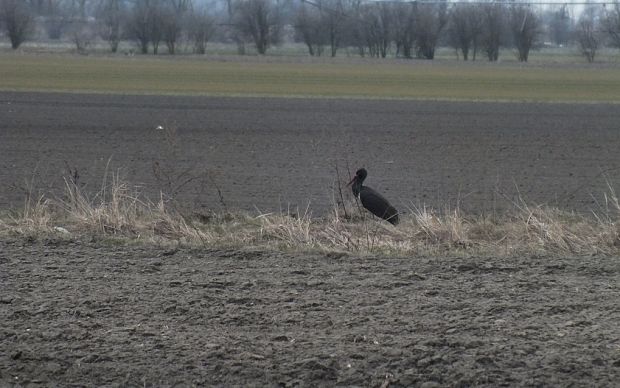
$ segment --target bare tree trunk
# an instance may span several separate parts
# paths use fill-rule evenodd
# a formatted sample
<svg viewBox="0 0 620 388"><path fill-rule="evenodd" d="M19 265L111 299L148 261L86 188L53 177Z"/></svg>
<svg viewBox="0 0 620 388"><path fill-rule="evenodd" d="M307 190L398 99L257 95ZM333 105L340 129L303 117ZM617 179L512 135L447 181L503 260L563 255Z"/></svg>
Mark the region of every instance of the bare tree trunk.
<svg viewBox="0 0 620 388"><path fill-rule="evenodd" d="M620 48L620 3L616 3L612 9L606 11L604 18L602 19L602 23L603 29L607 34L610 40L611 45L617 48Z"/></svg>
<svg viewBox="0 0 620 388"><path fill-rule="evenodd" d="M534 44L540 33L540 23L536 14L527 7L523 6L513 6L510 11L510 26L514 41L515 46L518 52L518 60L522 62L527 62L530 50Z"/></svg>
<svg viewBox="0 0 620 388"><path fill-rule="evenodd" d="M435 48L438 40L439 34L447 22L447 13L445 4L424 4L418 6L416 14L416 50L418 58L434 59Z"/></svg>
<svg viewBox="0 0 620 388"><path fill-rule="evenodd" d="M476 58L478 50L478 41L475 37L472 43L472 60L475 61L476 61Z"/></svg>
<svg viewBox="0 0 620 388"><path fill-rule="evenodd" d="M214 22L205 11L201 11L191 10L188 19L187 28L188 38L193 42L194 48L194 53L199 54L205 54L207 43L215 31Z"/></svg>
<svg viewBox="0 0 620 388"><path fill-rule="evenodd" d="M4 20L5 29L10 40L12 49L17 49L26 39L33 29L34 23L34 18L30 8L27 4L21 0L0 0L0 19Z"/></svg>
<svg viewBox="0 0 620 388"><path fill-rule="evenodd" d="M485 4L481 7L484 17L484 31L482 37L485 52L489 61L497 61L499 57L499 50L502 43L502 34L504 30L504 19L505 19L503 6L498 4Z"/></svg>
<svg viewBox="0 0 620 388"><path fill-rule="evenodd" d="M577 27L577 41L581 50L582 54L590 64L594 61L601 39L596 21L597 19L596 11L592 6L584 10L579 20Z"/></svg>
<svg viewBox="0 0 620 388"><path fill-rule="evenodd" d="M335 27L331 29L330 30L329 38L331 53L331 57L335 57L338 49L338 36Z"/></svg>
<svg viewBox="0 0 620 388"><path fill-rule="evenodd" d="M267 0L249 0L238 5L235 25L240 33L253 41L259 54L263 55L271 44L278 43L280 36L280 21L278 15L278 8Z"/></svg>
<svg viewBox="0 0 620 388"><path fill-rule="evenodd" d="M321 24L321 16L319 10L316 8L307 8L302 2L302 5L295 16L294 22L295 24L295 29L300 36L302 40L306 45L310 56L321 56L326 39L326 34Z"/></svg>
<svg viewBox="0 0 620 388"><path fill-rule="evenodd" d="M124 11L121 6L120 0L107 0L101 4L97 11L97 15L99 20L99 34L103 40L107 41L110 47L111 53L116 53L121 39L121 21Z"/></svg>

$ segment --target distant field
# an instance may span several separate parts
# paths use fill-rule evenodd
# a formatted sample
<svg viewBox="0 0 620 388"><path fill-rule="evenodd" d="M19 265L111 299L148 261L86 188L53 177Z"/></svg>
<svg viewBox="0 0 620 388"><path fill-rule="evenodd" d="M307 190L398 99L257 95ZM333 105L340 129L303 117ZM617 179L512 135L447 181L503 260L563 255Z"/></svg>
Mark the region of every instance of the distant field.
<svg viewBox="0 0 620 388"><path fill-rule="evenodd" d="M0 56L0 90L91 92L131 94L262 96L340 97L503 101L620 102L620 68L616 66L558 65L532 65L449 62L345 60L319 62L294 59L285 60L273 58L221 58L217 60L206 60L193 57L180 58L160 57L81 57L69 55L20 55L5 53Z"/></svg>

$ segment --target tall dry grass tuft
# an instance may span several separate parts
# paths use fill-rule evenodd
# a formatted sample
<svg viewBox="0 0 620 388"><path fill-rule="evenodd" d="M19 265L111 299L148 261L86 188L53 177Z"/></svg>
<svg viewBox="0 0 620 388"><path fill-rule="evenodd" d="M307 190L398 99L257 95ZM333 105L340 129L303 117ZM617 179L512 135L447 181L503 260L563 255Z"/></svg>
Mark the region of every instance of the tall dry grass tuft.
<svg viewBox="0 0 620 388"><path fill-rule="evenodd" d="M24 186L18 188L25 193L24 205L21 211L8 213L3 219L0 219L0 231L8 232L21 235L35 236L41 233L49 232L52 228L51 223L54 218L50 201L42 194L35 189L35 182L36 170L30 178L25 180Z"/></svg>
<svg viewBox="0 0 620 388"><path fill-rule="evenodd" d="M421 208L414 208L409 211L412 215L412 225L408 226L415 231L415 237L425 240L431 244L439 245L456 246L466 244L467 238L467 222L461 214L461 210L457 208L452 210L448 209L443 213L443 216L437 216L433 210L425 207Z"/></svg>
<svg viewBox="0 0 620 388"><path fill-rule="evenodd" d="M274 242L279 246L289 249L299 247L315 247L317 244L316 237L312 227L313 222L308 205L302 214L290 215L289 212L280 214L273 214L271 213L259 215L256 219L260 222L259 235L258 241L262 241L267 243Z"/></svg>
<svg viewBox="0 0 620 388"><path fill-rule="evenodd" d="M154 238L174 240L189 244L199 242L207 244L215 239L213 234L199 228L180 214L167 209L163 200L160 200L155 207L150 206L147 218L151 221L145 223L146 228L143 228L143 233Z"/></svg>
<svg viewBox="0 0 620 388"><path fill-rule="evenodd" d="M146 216L151 212L151 206L140 199L138 189L130 186L119 178L119 174L111 174L110 180L105 180L100 192L90 199L74 180L65 178L65 186L64 197L57 201L58 206L63 210L67 218L68 223L92 233L100 233L106 235L120 235L134 237L140 236L140 231L145 227L144 222L149 222Z"/></svg>
<svg viewBox="0 0 620 388"><path fill-rule="evenodd" d="M164 197L155 203L142 198L138 188L120 179L118 174L110 174L104 182L100 192L88 197L74 179L66 179L64 193L60 198L48 199L42 196L29 196L23 208L16 216L0 217L0 231L30 236L60 231L76 236L109 236L149 242L225 247L247 247L301 251L332 251L379 254L428 254L432 255L455 254L509 255L520 254L620 254L620 201L611 186L605 197L604 211L587 216L541 206L532 206L522 200L515 204L514 210L501 217L466 216L458 207L441 210L414 207L401 217L401 223L396 227L374 217L353 203L336 203L332 212L322 219L313 217L309 206L293 215L289 212L257 214L235 213L182 214L174 207L170 208Z"/></svg>
<svg viewBox="0 0 620 388"><path fill-rule="evenodd" d="M177 211L168 208L163 196L156 204L141 197L139 189L122 180L118 174L110 174L110 179L104 180L101 191L90 199L72 179L65 179L65 193L64 198L58 200L58 205L64 212L67 224L84 232L97 235L125 237L150 241L175 241L188 244L209 244L218 239L215 234L195 226L193 222Z"/></svg>
<svg viewBox="0 0 620 388"><path fill-rule="evenodd" d="M522 225L522 229L510 230L513 234L512 239L546 252L582 254L599 253L610 253L617 251L616 242L618 235L617 231L618 215L612 216L610 212L603 217L589 217L548 207L538 206L532 207L520 199L513 222L518 226ZM617 201L617 198L612 189L609 195Z"/></svg>
<svg viewBox="0 0 620 388"><path fill-rule="evenodd" d="M35 236L38 234L50 232L53 229L52 222L55 218L50 205L50 201L42 196L36 197L28 197L25 201L23 210L15 215L9 215L6 221L0 219L0 231L9 232L20 235Z"/></svg>

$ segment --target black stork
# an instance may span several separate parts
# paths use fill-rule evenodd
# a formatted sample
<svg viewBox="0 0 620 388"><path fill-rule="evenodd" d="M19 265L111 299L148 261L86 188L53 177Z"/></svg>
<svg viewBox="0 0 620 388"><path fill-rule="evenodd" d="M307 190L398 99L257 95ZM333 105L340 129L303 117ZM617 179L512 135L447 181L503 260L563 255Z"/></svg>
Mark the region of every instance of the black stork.
<svg viewBox="0 0 620 388"><path fill-rule="evenodd" d="M354 178L350 181L348 185L352 185L352 191L355 197L359 197L364 208L368 210L376 216L388 221L393 225L397 225L399 221L397 210L380 194L371 188L363 185L363 183L367 176L367 170L361 167L356 173Z"/></svg>

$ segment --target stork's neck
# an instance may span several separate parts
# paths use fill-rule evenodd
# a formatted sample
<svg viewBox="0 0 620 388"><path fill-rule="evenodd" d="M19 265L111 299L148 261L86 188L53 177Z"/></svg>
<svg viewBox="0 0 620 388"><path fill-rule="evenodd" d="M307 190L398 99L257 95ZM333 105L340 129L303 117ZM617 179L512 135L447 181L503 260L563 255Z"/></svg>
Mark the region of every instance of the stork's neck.
<svg viewBox="0 0 620 388"><path fill-rule="evenodd" d="M362 180L358 179L357 179L353 182L352 187L352 191L355 197L359 197L360 192L362 187Z"/></svg>

